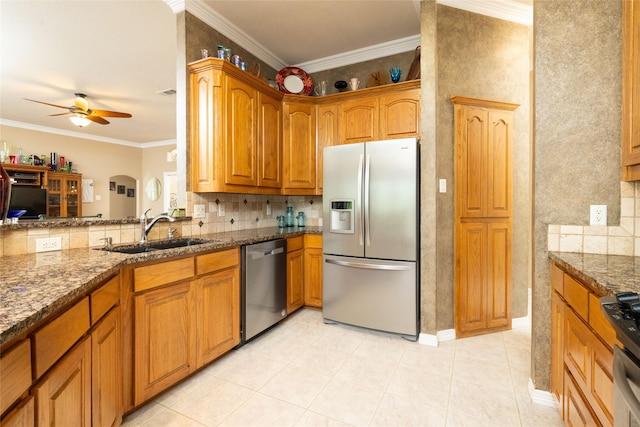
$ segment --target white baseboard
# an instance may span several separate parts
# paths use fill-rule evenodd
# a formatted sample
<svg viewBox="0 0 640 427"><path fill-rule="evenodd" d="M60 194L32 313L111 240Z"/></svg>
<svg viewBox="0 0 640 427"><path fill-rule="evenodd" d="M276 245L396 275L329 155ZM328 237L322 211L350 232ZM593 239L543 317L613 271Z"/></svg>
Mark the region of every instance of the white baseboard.
<svg viewBox="0 0 640 427"><path fill-rule="evenodd" d="M455 340L455 330L453 329L446 330L440 331L435 335L431 334L420 333L418 343L424 345L435 347L438 347L439 342L446 341Z"/></svg>
<svg viewBox="0 0 640 427"><path fill-rule="evenodd" d="M559 404L552 393L548 391L539 390L535 389L531 378L529 378L528 385L529 394L533 403L554 408L558 408Z"/></svg>
<svg viewBox="0 0 640 427"><path fill-rule="evenodd" d="M524 327L529 327L530 325L530 320L528 316L525 317L515 318L512 319L512 329L514 329Z"/></svg>

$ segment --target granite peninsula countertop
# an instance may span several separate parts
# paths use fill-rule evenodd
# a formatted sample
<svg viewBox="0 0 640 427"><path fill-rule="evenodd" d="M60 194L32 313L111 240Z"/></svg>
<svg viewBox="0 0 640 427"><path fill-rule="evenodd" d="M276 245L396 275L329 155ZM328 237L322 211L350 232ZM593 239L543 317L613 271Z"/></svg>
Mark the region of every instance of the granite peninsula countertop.
<svg viewBox="0 0 640 427"><path fill-rule="evenodd" d="M549 252L549 258L555 261L560 266L587 285L591 287L600 295L612 295L619 292L627 291L640 292L640 257L615 255L588 254L561 252Z"/></svg>
<svg viewBox="0 0 640 427"><path fill-rule="evenodd" d="M210 243L138 254L126 254L104 251L99 248L84 248L32 254L0 257L0 345L4 344L28 330L50 314L57 312L81 296L86 294L103 281L118 271L122 265L239 246L280 238L294 237L297 235L322 233L322 227L284 228L271 227L220 233L198 236L192 236L212 241Z"/></svg>

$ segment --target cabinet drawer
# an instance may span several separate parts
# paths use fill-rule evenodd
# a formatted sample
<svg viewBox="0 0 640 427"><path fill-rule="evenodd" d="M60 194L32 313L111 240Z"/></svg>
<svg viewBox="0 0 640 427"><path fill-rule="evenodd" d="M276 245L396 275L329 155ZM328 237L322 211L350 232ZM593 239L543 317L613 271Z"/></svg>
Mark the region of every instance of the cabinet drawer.
<svg viewBox="0 0 640 427"><path fill-rule="evenodd" d="M606 318L600 306L599 298L593 293L589 295L589 324L600 338L612 349L614 344L618 342L616 338L615 330L613 328Z"/></svg>
<svg viewBox="0 0 640 427"><path fill-rule="evenodd" d="M303 248L303 236L298 236L296 237L288 238L287 241L287 252L292 252Z"/></svg>
<svg viewBox="0 0 640 427"><path fill-rule="evenodd" d="M4 353L0 359L0 413L3 413L30 387L32 379L31 366L31 346L29 340L23 340L9 351Z"/></svg>
<svg viewBox="0 0 640 427"><path fill-rule="evenodd" d="M322 249L322 235L318 235L308 234L304 236L304 244L305 248L313 248Z"/></svg>
<svg viewBox="0 0 640 427"><path fill-rule="evenodd" d="M589 303L588 298L590 293L588 289L565 273L563 281L563 294L566 301L583 319L587 320L589 312Z"/></svg>
<svg viewBox="0 0 640 427"><path fill-rule="evenodd" d="M70 349L89 328L90 324L89 305L89 298L87 296L60 316L33 334L34 360L34 365L35 377L38 378L48 369L69 349Z"/></svg>
<svg viewBox="0 0 640 427"><path fill-rule="evenodd" d="M99 321L113 306L118 304L120 296L120 276L118 275L109 280L109 281L97 290L92 293L90 298L91 308L91 324L93 325Z"/></svg>
<svg viewBox="0 0 640 427"><path fill-rule="evenodd" d="M192 257L181 259L135 268L134 272L134 292L138 292L166 284L190 278L194 275L194 261Z"/></svg>
<svg viewBox="0 0 640 427"><path fill-rule="evenodd" d="M239 252L237 248L198 256L196 258L196 274L199 275L236 266L239 264Z"/></svg>
<svg viewBox="0 0 640 427"><path fill-rule="evenodd" d="M564 273L553 261L551 264L551 282L552 290L554 290L562 296L563 294L563 289Z"/></svg>

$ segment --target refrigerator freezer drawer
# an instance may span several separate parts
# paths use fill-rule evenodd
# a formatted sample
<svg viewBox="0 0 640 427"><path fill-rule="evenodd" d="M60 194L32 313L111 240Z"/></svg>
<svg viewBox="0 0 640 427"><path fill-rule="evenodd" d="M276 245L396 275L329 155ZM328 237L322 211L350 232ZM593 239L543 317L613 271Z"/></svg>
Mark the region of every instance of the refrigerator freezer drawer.
<svg viewBox="0 0 640 427"><path fill-rule="evenodd" d="M409 336L416 339L419 332L417 312L417 274L415 262L387 261L325 255L323 261L323 316L326 320Z"/></svg>

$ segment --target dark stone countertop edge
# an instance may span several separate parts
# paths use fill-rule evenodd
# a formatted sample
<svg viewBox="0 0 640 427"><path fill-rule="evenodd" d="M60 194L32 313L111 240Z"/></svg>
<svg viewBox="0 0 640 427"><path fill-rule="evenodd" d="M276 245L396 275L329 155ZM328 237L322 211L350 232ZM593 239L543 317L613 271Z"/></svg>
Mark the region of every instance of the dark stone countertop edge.
<svg viewBox="0 0 640 427"><path fill-rule="evenodd" d="M31 330L47 317L61 311L82 296L89 294L97 286L114 274L124 265L229 248L281 238L288 238L310 234L322 234L322 227L280 228L275 227L227 232L198 236L199 239L211 240L210 243L138 254L126 254L104 251L99 248L74 249L54 252L9 256L0 258L0 276L4 279L0 285L0 329L0 347ZM36 294L40 285L48 287L61 288L50 292L42 288L51 301L19 301L26 307L24 313L11 314L11 297L15 298L19 291L32 287ZM42 269L51 269L56 273L37 277L31 277L33 268ZM70 277L71 274L77 274L78 270L82 271L82 277ZM38 303L43 303L35 308L30 307ZM46 257L51 260L43 261ZM36 298L41 299L37 294Z"/></svg>
<svg viewBox="0 0 640 427"><path fill-rule="evenodd" d="M141 219L132 217L116 219L104 219L96 217L71 217L67 218L48 219L38 220L20 220L15 224L6 223L0 225L0 230L18 230L23 229L46 228L73 227L85 227L105 225L139 224ZM174 216L175 221L188 221L192 220L192 216ZM149 219L153 219L152 215Z"/></svg>
<svg viewBox="0 0 640 427"><path fill-rule="evenodd" d="M612 295L625 291L640 292L640 257L617 255L589 254L563 252L549 252L549 258L555 261L559 266L589 287L600 296Z"/></svg>

